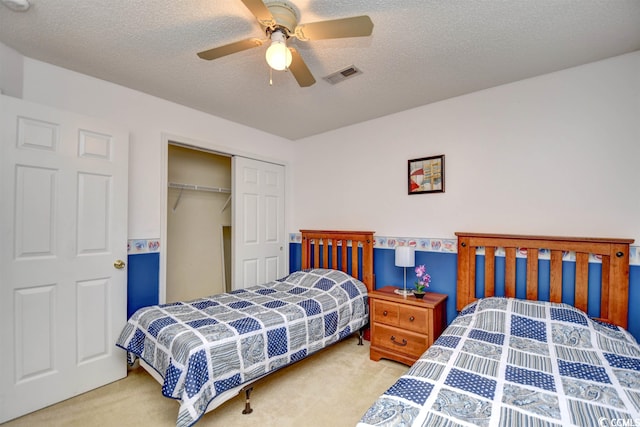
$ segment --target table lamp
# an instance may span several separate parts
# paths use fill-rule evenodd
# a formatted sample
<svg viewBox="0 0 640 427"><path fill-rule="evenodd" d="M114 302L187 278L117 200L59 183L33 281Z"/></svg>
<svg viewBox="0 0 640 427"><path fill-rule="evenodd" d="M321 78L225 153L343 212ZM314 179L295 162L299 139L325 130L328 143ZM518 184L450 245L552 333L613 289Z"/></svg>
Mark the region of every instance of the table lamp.
<svg viewBox="0 0 640 427"><path fill-rule="evenodd" d="M406 267L415 267L415 252L414 247L406 246L397 246L395 249L395 265L404 268L404 289L396 289L394 292L398 294L406 296L412 293L406 289Z"/></svg>

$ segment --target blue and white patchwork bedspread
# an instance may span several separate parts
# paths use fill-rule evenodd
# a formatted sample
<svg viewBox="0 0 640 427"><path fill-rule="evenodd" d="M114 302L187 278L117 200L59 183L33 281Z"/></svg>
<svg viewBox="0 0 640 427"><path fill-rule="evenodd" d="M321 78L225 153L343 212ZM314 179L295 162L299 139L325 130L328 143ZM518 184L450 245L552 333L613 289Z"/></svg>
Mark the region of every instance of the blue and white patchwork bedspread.
<svg viewBox="0 0 640 427"><path fill-rule="evenodd" d="M583 312L568 305L501 298L487 298L468 305L438 339L405 374L377 400L362 418L358 426L470 426L585 426L640 425L640 348L633 337L623 329L592 320Z"/></svg>
<svg viewBox="0 0 640 427"><path fill-rule="evenodd" d="M227 391L305 357L356 332L368 323L367 289L363 283L341 271L320 269L293 273L283 279L266 284L191 301L142 308L132 315L117 341L117 345L127 351L130 363L137 357L141 358L161 374L164 379L162 393L181 402L177 422L179 426L193 425L205 411L209 402Z"/></svg>

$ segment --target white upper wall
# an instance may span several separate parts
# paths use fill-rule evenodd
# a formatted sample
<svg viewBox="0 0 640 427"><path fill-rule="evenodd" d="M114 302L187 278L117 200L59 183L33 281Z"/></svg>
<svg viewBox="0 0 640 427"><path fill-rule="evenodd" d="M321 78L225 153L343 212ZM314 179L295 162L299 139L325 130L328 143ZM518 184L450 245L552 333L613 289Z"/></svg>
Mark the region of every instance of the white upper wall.
<svg viewBox="0 0 640 427"><path fill-rule="evenodd" d="M1 43L0 44L0 93L17 98L22 98L23 78L23 56L11 48Z"/></svg>
<svg viewBox="0 0 640 427"><path fill-rule="evenodd" d="M295 221L292 228L367 229L384 236L421 237L454 237L454 231L617 237L640 238L640 51L634 53L474 93L308 138L296 143L295 170ZM445 193L407 195L407 160L439 154L445 154Z"/></svg>
<svg viewBox="0 0 640 427"><path fill-rule="evenodd" d="M129 178L129 239L161 237L161 212L167 209L160 204L166 181L162 182L165 157L162 141L169 135L173 140L227 153L247 156L287 164L292 160L293 153L291 141L250 128L133 90L25 57L23 61L16 61L16 57L10 57L15 69L23 63L24 68L22 97L26 100L102 119L122 126L130 131ZM0 49L0 59L5 60L4 51ZM287 212L286 217L290 217L291 213Z"/></svg>
<svg viewBox="0 0 640 427"><path fill-rule="evenodd" d="M416 237L453 237L455 231L469 231L621 237L631 237L640 243L640 199L638 195L640 146L640 52L634 53L478 92L293 142L104 81L25 58L0 43L0 87L5 94L23 97L27 100L119 123L130 130L129 238L159 238L162 209L162 140L168 135L177 136L177 140L220 151L246 155L288 164L287 231L305 228L370 229L381 235ZM407 160L445 153L446 193L407 196Z"/></svg>

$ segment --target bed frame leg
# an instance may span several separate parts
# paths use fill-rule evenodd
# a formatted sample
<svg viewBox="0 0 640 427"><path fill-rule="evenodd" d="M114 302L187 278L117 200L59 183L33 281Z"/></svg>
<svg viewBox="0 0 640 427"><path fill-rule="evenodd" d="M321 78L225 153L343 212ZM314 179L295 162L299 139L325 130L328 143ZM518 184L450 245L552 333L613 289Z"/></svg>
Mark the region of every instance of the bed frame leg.
<svg viewBox="0 0 640 427"><path fill-rule="evenodd" d="M253 387L249 387L249 388L244 389L246 395L245 408L242 412L242 414L249 414L253 412L253 410L250 405L250 394L253 389Z"/></svg>
<svg viewBox="0 0 640 427"><path fill-rule="evenodd" d="M358 344L356 345L362 346L363 344L363 337L365 328L361 328L358 333Z"/></svg>

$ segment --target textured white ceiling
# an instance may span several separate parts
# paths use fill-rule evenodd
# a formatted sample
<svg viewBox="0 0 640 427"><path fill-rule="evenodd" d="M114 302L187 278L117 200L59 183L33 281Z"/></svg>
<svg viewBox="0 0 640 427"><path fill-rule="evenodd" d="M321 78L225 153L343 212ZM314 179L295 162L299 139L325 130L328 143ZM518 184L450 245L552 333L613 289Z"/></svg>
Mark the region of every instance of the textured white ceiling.
<svg viewBox="0 0 640 427"><path fill-rule="evenodd" d="M293 140L456 96L640 49L640 0L328 0L292 0L303 23L368 14L375 24L371 37L303 42L293 41L318 83L308 88L300 88L288 72L274 72L272 87L269 83L269 71L263 56L267 45L211 61L198 59L196 52L250 37L264 38L257 21L239 0L184 0L180 1L122 0L31 0L32 7L25 13L16 13L0 4L0 41L26 56L112 82ZM356 65L363 74L332 86L321 78L350 65Z"/></svg>

